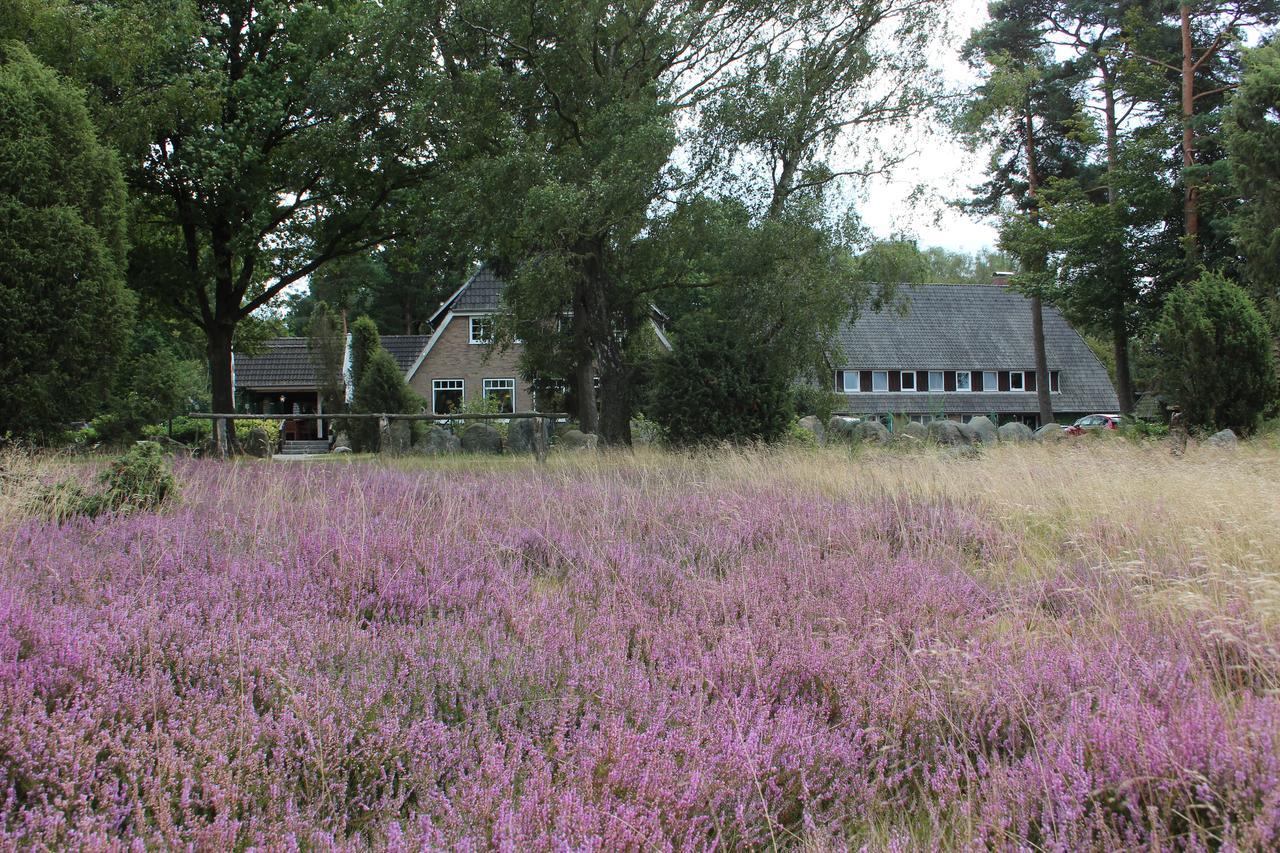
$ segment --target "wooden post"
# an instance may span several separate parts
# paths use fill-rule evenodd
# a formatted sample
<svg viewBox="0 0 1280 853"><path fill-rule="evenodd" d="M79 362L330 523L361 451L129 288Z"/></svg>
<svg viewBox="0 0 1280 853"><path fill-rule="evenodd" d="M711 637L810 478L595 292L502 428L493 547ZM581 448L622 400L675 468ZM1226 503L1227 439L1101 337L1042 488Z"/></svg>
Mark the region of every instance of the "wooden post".
<svg viewBox="0 0 1280 853"><path fill-rule="evenodd" d="M540 417L531 418L533 427L533 447L536 460L540 463L545 464L547 460L548 448L548 436L547 434L549 427L547 419Z"/></svg>
<svg viewBox="0 0 1280 853"><path fill-rule="evenodd" d="M213 438L215 450L215 454L220 458L225 459L229 454L228 427L228 419L221 417L217 417L213 419Z"/></svg>

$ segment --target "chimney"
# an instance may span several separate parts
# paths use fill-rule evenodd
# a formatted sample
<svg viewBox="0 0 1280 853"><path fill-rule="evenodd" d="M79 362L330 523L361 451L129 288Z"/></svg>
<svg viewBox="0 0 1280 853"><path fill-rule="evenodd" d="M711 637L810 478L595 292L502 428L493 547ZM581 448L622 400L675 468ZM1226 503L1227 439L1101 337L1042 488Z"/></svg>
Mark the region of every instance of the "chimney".
<svg viewBox="0 0 1280 853"><path fill-rule="evenodd" d="M992 284L998 286L1009 286L1011 278L1016 273L1009 271L997 271L992 273Z"/></svg>

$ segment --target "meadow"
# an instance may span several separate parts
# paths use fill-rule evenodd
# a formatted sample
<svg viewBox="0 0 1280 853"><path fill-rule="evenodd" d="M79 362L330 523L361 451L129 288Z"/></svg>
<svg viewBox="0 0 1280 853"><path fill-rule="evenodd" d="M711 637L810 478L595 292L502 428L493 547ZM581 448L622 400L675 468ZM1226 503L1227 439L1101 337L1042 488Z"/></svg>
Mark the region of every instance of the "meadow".
<svg viewBox="0 0 1280 853"><path fill-rule="evenodd" d="M555 458L545 468L520 460L314 464L179 462L179 498L156 511L55 525L35 518L29 501L38 480L93 467L11 457L0 481L0 843L6 846L451 849L1265 849L1280 840L1280 450L1260 442L1173 459L1163 446L1094 440L1067 447L998 447L971 461L933 452L798 450Z"/></svg>

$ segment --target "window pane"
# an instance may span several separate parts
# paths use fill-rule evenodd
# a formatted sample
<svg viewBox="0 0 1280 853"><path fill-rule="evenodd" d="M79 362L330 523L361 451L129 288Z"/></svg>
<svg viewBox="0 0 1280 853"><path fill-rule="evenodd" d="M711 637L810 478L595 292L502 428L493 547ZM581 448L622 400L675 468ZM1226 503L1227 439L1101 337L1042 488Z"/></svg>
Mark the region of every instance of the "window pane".
<svg viewBox="0 0 1280 853"><path fill-rule="evenodd" d="M886 392L888 389L888 375L887 371L874 371L872 375L872 390L876 392Z"/></svg>
<svg viewBox="0 0 1280 853"><path fill-rule="evenodd" d="M957 371L956 376L956 385L957 391L970 391L970 371Z"/></svg>
<svg viewBox="0 0 1280 853"><path fill-rule="evenodd" d="M941 392L944 388L944 373L941 371L930 371L928 375L929 387L929 392Z"/></svg>
<svg viewBox="0 0 1280 853"><path fill-rule="evenodd" d="M1021 371L1012 371L1010 374L1010 386L1011 390L1019 391L1023 389L1023 385L1024 373Z"/></svg>
<svg viewBox="0 0 1280 853"><path fill-rule="evenodd" d="M485 399L495 399L499 401L498 413L514 413L515 391L515 379L484 379L483 384L483 395Z"/></svg>
<svg viewBox="0 0 1280 853"><path fill-rule="evenodd" d="M492 339L492 319L483 317L472 317L470 320L470 342L474 344L479 344L490 343Z"/></svg>
<svg viewBox="0 0 1280 853"><path fill-rule="evenodd" d="M915 375L914 371L903 371L901 375L902 390L915 390Z"/></svg>
<svg viewBox="0 0 1280 853"><path fill-rule="evenodd" d="M858 371L847 371L843 373L844 379L844 391L848 393L859 392L859 375Z"/></svg>
<svg viewBox="0 0 1280 853"><path fill-rule="evenodd" d="M998 391L997 373L993 371L983 371L983 387L984 391Z"/></svg>
<svg viewBox="0 0 1280 853"><path fill-rule="evenodd" d="M464 391L463 380L433 380L433 393L432 408L434 414L447 414L461 410Z"/></svg>

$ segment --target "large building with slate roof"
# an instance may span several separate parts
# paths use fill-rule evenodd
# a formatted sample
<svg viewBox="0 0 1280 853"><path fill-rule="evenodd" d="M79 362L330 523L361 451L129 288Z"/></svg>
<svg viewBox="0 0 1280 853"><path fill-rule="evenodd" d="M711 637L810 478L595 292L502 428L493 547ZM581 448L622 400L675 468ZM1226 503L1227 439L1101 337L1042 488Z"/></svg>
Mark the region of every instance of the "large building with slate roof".
<svg viewBox="0 0 1280 853"><path fill-rule="evenodd" d="M885 418L891 416L923 421L941 417L964 420L983 414L997 421L1020 420L1033 425L1039 422L1030 299L1002 285L916 285L900 287L896 299L879 311L866 310L840 330L842 361L834 369L834 389L840 397L840 409L847 414ZM1055 309L1045 305L1043 315L1054 417L1067 419L1090 413L1118 411L1118 399L1106 370L1082 338Z"/></svg>

